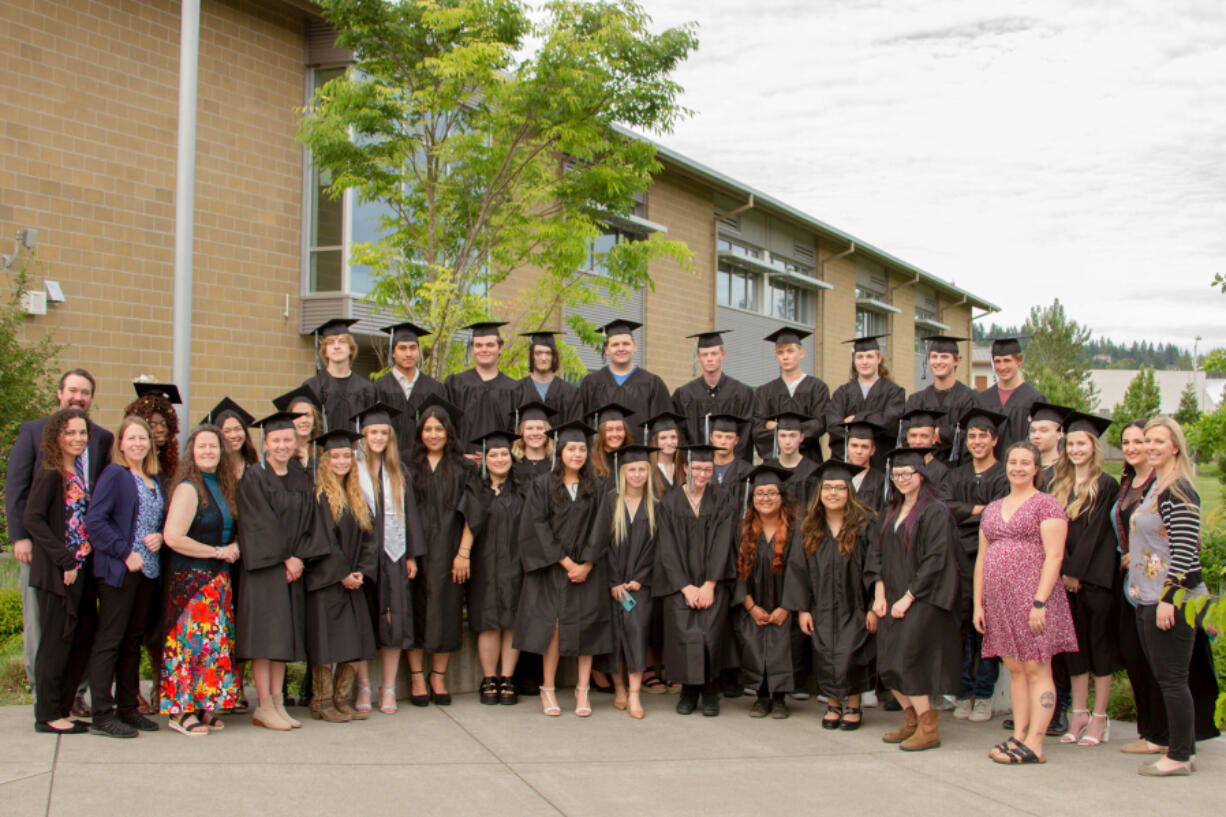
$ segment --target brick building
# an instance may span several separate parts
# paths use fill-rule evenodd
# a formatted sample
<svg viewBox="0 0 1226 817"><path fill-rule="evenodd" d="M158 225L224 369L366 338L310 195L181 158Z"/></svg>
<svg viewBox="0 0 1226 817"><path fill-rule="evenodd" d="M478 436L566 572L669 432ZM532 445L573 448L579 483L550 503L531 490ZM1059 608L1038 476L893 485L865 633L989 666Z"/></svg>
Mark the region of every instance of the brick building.
<svg viewBox="0 0 1226 817"><path fill-rule="evenodd" d="M180 4L171 0L8 0L0 5L0 66L6 81L0 91L0 240L7 243L17 230L37 230L38 278L59 283L65 299L26 319L31 337L49 330L67 347L63 363L88 367L100 378L96 418L111 426L133 394L129 382L141 374L171 378ZM356 316L365 351L358 368L374 366L377 318L361 300L371 273L346 262L350 243L369 239L375 209L319 195L329 181L314 171L295 135L299 112L315 86L342 69L348 56L333 47L331 32L307 0L203 0L200 18L190 416L194 422L224 393L261 414L270 397L299 383L314 370L310 328L330 316ZM916 337L934 331L970 336L972 310L993 310L992 304L738 182L661 146L663 170L634 213L612 223L606 241L663 228L694 251L694 273L684 275L670 262L654 262L655 291L639 293L620 312L646 323L640 342L642 362L675 387L691 378L692 346L682 336L708 327L731 328L729 371L754 386L777 375L771 348L760 338L783 320L816 331L808 346L808 369L835 386L847 377L849 350L838 341L864 332L890 332L886 355L896 380L910 391L917 383ZM503 294L513 296L531 280L528 274L511 277ZM597 365L598 354L585 351L588 365ZM970 380L970 359L961 375Z"/></svg>

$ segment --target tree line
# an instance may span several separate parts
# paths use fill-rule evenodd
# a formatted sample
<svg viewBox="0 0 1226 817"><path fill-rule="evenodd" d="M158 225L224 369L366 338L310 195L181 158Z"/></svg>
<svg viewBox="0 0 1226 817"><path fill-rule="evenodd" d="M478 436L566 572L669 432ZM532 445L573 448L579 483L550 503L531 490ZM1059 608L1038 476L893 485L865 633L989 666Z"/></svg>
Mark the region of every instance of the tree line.
<svg viewBox="0 0 1226 817"><path fill-rule="evenodd" d="M1139 369L1144 367L1160 370L1192 370L1192 358L1189 352L1172 343L1158 344L1147 342L1118 343L1108 338L1090 338L1079 351L1093 369ZM1003 326L993 323L985 327L975 324L972 339L977 343L983 343L997 336L1015 336L1024 332L1022 328L1011 326Z"/></svg>

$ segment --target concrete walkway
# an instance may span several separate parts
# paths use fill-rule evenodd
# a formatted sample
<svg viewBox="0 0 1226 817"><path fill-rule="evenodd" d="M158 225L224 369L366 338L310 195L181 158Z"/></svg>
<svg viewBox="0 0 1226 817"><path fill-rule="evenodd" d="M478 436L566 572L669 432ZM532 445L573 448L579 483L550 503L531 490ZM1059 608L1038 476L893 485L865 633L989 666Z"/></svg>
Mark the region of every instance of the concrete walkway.
<svg viewBox="0 0 1226 817"><path fill-rule="evenodd" d="M457 696L452 707L412 708L405 701L393 717L374 712L367 722L335 725L307 720L306 710L291 710L306 726L289 734L252 727L249 717L232 716L225 731L193 740L164 730L126 741L83 735L57 737L34 733L31 707L0 707L0 813L6 817L132 815L234 817L241 815L422 815L654 817L658 815L938 815L942 817L1000 815L1202 815L1221 813L1226 744L1215 740L1199 747L1199 772L1187 778L1156 780L1136 775L1141 760L1120 754L1117 746L1134 738L1132 724L1113 723L1113 743L1092 749L1050 744L1046 766L1002 767L986 759L987 748L1004 737L999 717L984 725L958 721L943 712L941 749L911 755L879 741L882 733L898 724L900 714L867 709L864 728L854 733L825 731L817 723L824 706L818 702L794 703L788 721L749 719L750 698L726 701L720 718L680 717L671 710L676 696L643 696L648 718L638 722L612 708L610 696L595 695L595 715L583 721L566 709L561 719L544 718L534 698L514 707L486 707L472 694ZM561 701L573 705L571 690L562 690Z"/></svg>

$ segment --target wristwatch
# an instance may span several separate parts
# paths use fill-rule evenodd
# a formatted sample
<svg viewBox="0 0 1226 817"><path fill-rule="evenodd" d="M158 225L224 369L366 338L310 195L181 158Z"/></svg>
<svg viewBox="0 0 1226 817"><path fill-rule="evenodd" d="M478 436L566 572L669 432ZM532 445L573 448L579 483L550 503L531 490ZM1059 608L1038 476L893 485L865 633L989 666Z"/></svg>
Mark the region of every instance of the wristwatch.
<svg viewBox="0 0 1226 817"><path fill-rule="evenodd" d="M1034 599L1032 603L1033 609L1044 609L1046 605L1046 602L1038 599Z"/></svg>

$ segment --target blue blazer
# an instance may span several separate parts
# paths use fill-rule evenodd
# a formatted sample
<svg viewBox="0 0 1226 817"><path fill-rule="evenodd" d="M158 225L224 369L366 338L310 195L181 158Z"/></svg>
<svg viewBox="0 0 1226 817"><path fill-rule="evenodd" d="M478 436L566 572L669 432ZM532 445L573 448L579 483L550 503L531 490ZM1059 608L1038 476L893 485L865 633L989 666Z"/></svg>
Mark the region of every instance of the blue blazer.
<svg viewBox="0 0 1226 817"><path fill-rule="evenodd" d="M139 509L139 495L131 471L115 463L107 465L99 477L91 497L86 517L86 528L93 551L93 574L108 585L117 588L121 587L128 570L124 562L131 552ZM165 501L158 525L160 531L164 521ZM158 479L153 477L157 490L162 491Z"/></svg>

